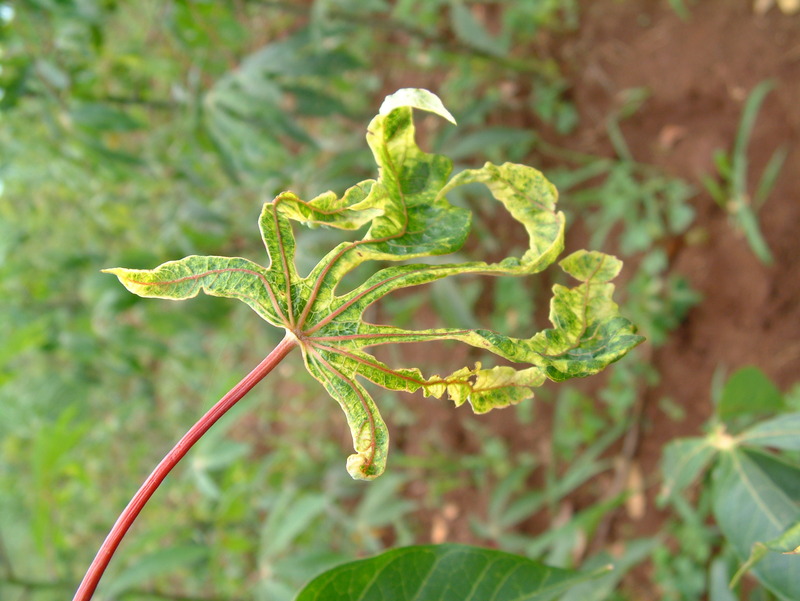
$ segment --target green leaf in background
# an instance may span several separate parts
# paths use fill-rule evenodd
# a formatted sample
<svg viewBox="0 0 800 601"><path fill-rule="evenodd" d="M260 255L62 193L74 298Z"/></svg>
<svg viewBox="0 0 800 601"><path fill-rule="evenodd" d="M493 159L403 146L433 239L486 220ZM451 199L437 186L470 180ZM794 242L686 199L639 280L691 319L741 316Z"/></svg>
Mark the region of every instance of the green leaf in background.
<svg viewBox="0 0 800 601"><path fill-rule="evenodd" d="M615 287L609 281L621 270L620 260L598 252L578 251L560 262L561 268L580 283L572 288L556 285L549 315L554 327L522 340L487 330L446 328L410 330L365 322L362 315L369 306L392 292L462 274L524 276L540 272L554 262L563 248L565 218L556 208L557 191L541 172L523 165L486 163L482 168L465 170L448 181L453 164L446 157L422 152L415 143L412 107L454 120L435 94L422 89L403 89L388 97L368 128L367 140L378 166L378 180L364 180L340 196L328 191L307 202L286 191L263 207L259 227L271 261L266 268L242 258L190 256L150 270L110 269L129 290L139 295L177 300L196 296L199 292L242 300L272 325L283 329L302 350L307 369L344 409L356 452L348 458L348 471L354 478L371 479L384 472L389 435L374 403L358 377L397 391L417 391L439 398L446 393L458 406L468 401L477 414L520 402L548 378L556 381L595 374L643 340L611 299ZM340 295L335 292L343 277L367 261L403 261L447 254L461 249L469 233L471 216L467 210L451 205L444 195L454 188L480 182L527 232L529 245L521 257L507 257L499 262L415 263L381 268L357 288ZM462 341L524 366L464 367L447 376L424 376L418 368L393 369L363 350L371 346L447 339ZM362 239L338 244L304 277L297 273L292 219L308 226L324 226L350 231L368 227Z"/></svg>
<svg viewBox="0 0 800 601"><path fill-rule="evenodd" d="M709 591L709 601L739 601L739 597L732 590L730 574L725 559L718 557L712 561L709 571L708 585Z"/></svg>
<svg viewBox="0 0 800 601"><path fill-rule="evenodd" d="M392 550L371 558L342 565L315 578L297 596L296 601L328 601L381 600L404 601L418 600L433 601L542 601L553 598L570 587L608 571L607 566L589 574L550 567L526 558L488 549L452 544L407 547Z"/></svg>
<svg viewBox="0 0 800 601"><path fill-rule="evenodd" d="M662 461L662 470L664 478L661 494L662 500L679 493L692 484L708 467L718 450L709 438L689 438L672 441L665 448Z"/></svg>
<svg viewBox="0 0 800 601"><path fill-rule="evenodd" d="M606 552L601 553L586 562L585 568L590 569L593 565L597 565L604 561L613 560L613 568L604 574L599 574L595 580L584 582L572 588L564 595L559 597L559 601L603 601L614 598L614 592L620 582L632 569L645 560L661 543L656 537L643 539L637 539L627 542L621 555L613 558Z"/></svg>
<svg viewBox="0 0 800 601"><path fill-rule="evenodd" d="M89 129L112 132L125 132L140 129L143 125L125 112L99 103L84 103L77 103L72 109L70 115L76 125Z"/></svg>
<svg viewBox="0 0 800 601"><path fill-rule="evenodd" d="M109 599L115 598L132 588L139 586L143 581L147 581L157 576L169 573L181 568L190 567L208 558L210 553L209 548L202 546L174 546L158 550L145 556L125 570L115 578L109 581L109 585L104 591Z"/></svg>
<svg viewBox="0 0 800 601"><path fill-rule="evenodd" d="M766 557L771 552L779 553L785 555L797 555L800 551L800 521L796 521L793 525L788 528L782 535L772 540L764 542L758 542L754 544L749 558L740 568L734 576L732 581L732 585L736 583L744 573Z"/></svg>
<svg viewBox="0 0 800 601"><path fill-rule="evenodd" d="M797 491L800 480L800 468L764 453L734 448L721 454L720 460L714 472L712 495L714 516L722 531L742 560L752 556L754 545L775 544L782 545L796 542L796 529L800 508L800 496ZM763 556L751 570L763 584L782 598L789 599L800 599L800 556L774 553Z"/></svg>
<svg viewBox="0 0 800 601"><path fill-rule="evenodd" d="M800 450L800 413L792 413L779 416L775 418L761 422L743 432L737 439L743 443L788 450Z"/></svg>
<svg viewBox="0 0 800 601"><path fill-rule="evenodd" d="M450 11L451 21L456 37L463 43L489 55L500 57L505 56L508 51L507 44L502 40L491 35L486 29L476 18L467 4L461 0L453 0L450 4Z"/></svg>
<svg viewBox="0 0 800 601"><path fill-rule="evenodd" d="M724 420L742 415L765 414L770 415L781 411L784 407L784 402L782 394L762 371L755 367L746 367L736 371L727 381L723 389L717 409L717 414Z"/></svg>

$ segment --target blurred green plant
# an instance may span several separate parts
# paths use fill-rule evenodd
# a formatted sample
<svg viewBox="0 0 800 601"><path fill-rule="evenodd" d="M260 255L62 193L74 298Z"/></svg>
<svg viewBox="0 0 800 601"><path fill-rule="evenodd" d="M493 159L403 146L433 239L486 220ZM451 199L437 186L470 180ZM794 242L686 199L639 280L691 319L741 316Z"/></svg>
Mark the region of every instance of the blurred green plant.
<svg viewBox="0 0 800 601"><path fill-rule="evenodd" d="M690 12L686 5L685 0L669 0L670 5L674 11L680 18L684 20L688 20L690 16Z"/></svg>
<svg viewBox="0 0 800 601"><path fill-rule="evenodd" d="M748 172L749 168L748 151L751 136L761 107L766 97L775 86L775 81L765 80L760 83L750 92L745 103L733 148L730 154L720 150L715 153L714 158L718 173L717 178L707 176L703 178L704 185L718 205L728 212L736 226L745 237L752 251L761 262L769 266L773 261L772 254L759 226L758 214L774 187L788 153L788 147L777 148L766 165L752 195L748 183Z"/></svg>
<svg viewBox="0 0 800 601"><path fill-rule="evenodd" d="M664 344L669 334L682 323L691 308L701 300L700 294L692 290L685 278L671 270L667 247L675 240L687 237L696 214L690 202L695 190L683 180L666 175L657 168L638 162L630 151L620 124L642 109L649 95L646 89L636 88L624 91L620 107L607 118L606 126L615 157L607 158L572 152L545 144L540 145L541 151L575 167L553 169L548 174L563 193L569 206L575 207L576 216L586 222L592 246L609 247L623 256L635 259L633 274L625 284L623 305L626 313L632 315L648 341L646 348L634 350L626 362L611 367L608 382L596 395L605 403L603 407L585 398L581 405L585 410L579 418L567 410L557 409L557 416L572 419L561 423L561 429L575 439L569 444L574 448L589 444L591 432L601 424L627 423L626 438L636 441L644 392L658 384L660 376L651 366L649 349ZM581 398L581 393L572 394L565 390L562 394L567 406ZM623 458L619 465L625 466L630 458ZM663 399L662 404L669 407L669 399Z"/></svg>
<svg viewBox="0 0 800 601"><path fill-rule="evenodd" d="M542 145L542 150L558 159L575 164L578 168L559 168L549 173L554 182L576 206L580 207L592 234L591 245L603 247L613 230L617 231L619 250L624 256L651 251L667 239L685 234L694 220L695 212L689 201L696 191L682 179L668 176L656 168L637 161L630 150L621 128L621 123L641 110L650 96L646 88L632 88L624 91L619 107L610 114L606 121L607 133L615 154L615 158L604 158L567 151L547 145Z"/></svg>
<svg viewBox="0 0 800 601"><path fill-rule="evenodd" d="M678 507L680 516L700 516L687 524L693 532L706 539L703 553L692 558L703 563L710 559L709 534L702 534L706 529L704 516L709 509L724 539L741 564L729 583L733 589L745 573L753 574L762 585L780 599L800 598L800 573L797 555L800 544L798 537L800 501L797 484L800 480L800 465L797 453L800 448L800 414L789 412L783 395L761 371L752 366L734 372L715 396L715 413L707 427L708 433L702 437L676 439L665 448L662 463L664 480L660 501ZM700 478L710 479L710 486L701 488L698 514L681 496ZM695 589L695 594L684 598L698 598L702 582Z"/></svg>
<svg viewBox="0 0 800 601"><path fill-rule="evenodd" d="M571 565L574 557L580 554L581 547L591 535L597 523L596 518L608 509L602 502L572 517L538 537L520 534L519 529L522 523L545 511L550 522L559 521L558 515L567 497L577 489L599 474L610 469L611 461L599 458L619 437L623 429L619 426L608 430L583 452L577 453L568 463L554 462L546 467L546 484L541 489L531 490L530 484L536 465L520 465L504 475L499 475L487 484L492 491L485 521L474 517L471 524L476 533L483 538L493 541L509 551L523 553L527 556L541 558L554 565ZM621 497L611 501L611 506L623 501Z"/></svg>

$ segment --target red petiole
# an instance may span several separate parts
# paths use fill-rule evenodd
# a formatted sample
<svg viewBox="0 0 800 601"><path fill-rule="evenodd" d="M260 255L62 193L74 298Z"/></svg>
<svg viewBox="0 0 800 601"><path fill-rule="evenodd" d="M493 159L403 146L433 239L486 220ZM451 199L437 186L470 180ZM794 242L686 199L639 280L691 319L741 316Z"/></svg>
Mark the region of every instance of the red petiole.
<svg viewBox="0 0 800 601"><path fill-rule="evenodd" d="M282 360L298 343L296 337L288 333L265 359L224 396L185 434L148 477L118 518L99 550L83 579L72 601L90 601L101 578L116 550L127 532L143 508L166 477L197 441L231 408L240 400Z"/></svg>

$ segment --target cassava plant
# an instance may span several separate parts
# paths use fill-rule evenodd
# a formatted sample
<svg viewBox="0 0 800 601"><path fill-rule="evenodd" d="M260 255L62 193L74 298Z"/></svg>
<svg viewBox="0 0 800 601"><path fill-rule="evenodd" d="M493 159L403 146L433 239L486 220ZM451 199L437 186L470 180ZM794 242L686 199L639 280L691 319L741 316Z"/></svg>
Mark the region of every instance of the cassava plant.
<svg viewBox="0 0 800 601"><path fill-rule="evenodd" d="M514 404L533 395L533 389L548 379L558 381L595 374L643 341L612 300L613 280L622 266L617 258L597 252L578 251L559 262L562 269L579 282L573 287L554 285L550 313L551 327L529 338L515 338L486 329L444 329L408 330L366 322L362 315L370 305L393 291L460 274L524 276L539 272L554 262L563 249L565 216L556 209L557 191L537 169L510 163L466 170L450 178L452 163L447 157L422 152L415 143L412 108L428 111L456 123L437 96L425 90L405 88L388 97L368 127L367 140L378 166L378 179L362 181L339 196L329 191L307 202L286 191L264 205L258 224L271 261L267 268L242 258L191 256L149 270L109 269L129 291L142 296L177 300L195 297L199 292L242 300L270 324L285 330L285 336L269 355L195 424L154 470L115 523L76 593L75 601L89 600L114 552L136 516L169 472L214 423L295 348L300 348L306 367L346 413L355 452L347 459L347 470L353 478L369 480L381 475L386 465L389 436L372 398L359 380L366 380L393 391L417 391L440 399L446 392L458 407L468 400L476 414ZM499 262L407 263L381 268L354 290L338 296L335 289L343 276L367 261L405 261L453 253L462 247L470 231L470 211L451 205L445 196L452 188L471 183L482 183L513 218L526 228L530 245L521 257L508 257ZM453 339L484 349L522 367L464 367L447 376L425 375L417 368L390 368L364 349L376 345ZM353 231L368 226L363 238L338 244L304 277L296 273L293 222Z"/></svg>

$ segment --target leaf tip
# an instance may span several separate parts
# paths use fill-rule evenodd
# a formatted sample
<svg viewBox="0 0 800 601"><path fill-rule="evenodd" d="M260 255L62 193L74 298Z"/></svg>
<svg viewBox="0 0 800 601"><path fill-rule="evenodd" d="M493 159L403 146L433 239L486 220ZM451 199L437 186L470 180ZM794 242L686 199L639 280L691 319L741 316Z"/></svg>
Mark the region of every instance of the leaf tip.
<svg viewBox="0 0 800 601"><path fill-rule="evenodd" d="M579 250L558 262L565 272L583 282L594 280L598 282L608 282L616 278L622 268L622 261L612 255L596 251Z"/></svg>
<svg viewBox="0 0 800 601"><path fill-rule="evenodd" d="M115 268L109 268L101 269L100 272L106 274L110 274L116 276L121 283L125 284L125 275L129 270L122 268L119 267Z"/></svg>
<svg viewBox="0 0 800 601"><path fill-rule="evenodd" d="M446 108L439 97L435 94L426 89L420 88L403 88L387 96L384 100L379 110L379 115L384 116L401 107L409 107L434 113L445 119L454 125L457 125L456 121L452 114Z"/></svg>
<svg viewBox="0 0 800 601"><path fill-rule="evenodd" d="M382 474L382 469L362 453L357 453L349 456L346 463L346 470L353 479L367 481L373 480Z"/></svg>

